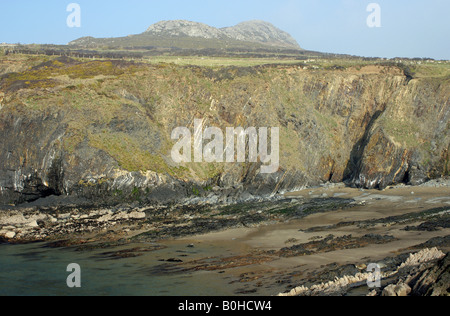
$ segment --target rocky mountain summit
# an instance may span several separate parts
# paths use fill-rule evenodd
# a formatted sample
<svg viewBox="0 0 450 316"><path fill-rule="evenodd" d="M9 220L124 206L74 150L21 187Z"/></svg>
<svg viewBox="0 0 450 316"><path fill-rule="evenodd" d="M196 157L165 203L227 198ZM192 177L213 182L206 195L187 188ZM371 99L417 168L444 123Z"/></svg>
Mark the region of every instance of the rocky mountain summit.
<svg viewBox="0 0 450 316"><path fill-rule="evenodd" d="M253 48L267 48L290 49L301 50L300 46L291 35L268 22L256 20L244 22L232 27L216 28L202 23L183 20L172 20L170 21L161 21L150 26L144 33L120 38L102 39L98 39L91 37L84 37L69 43L69 45L76 46L92 47L105 46L148 46L190 48L194 47L199 48L215 48L224 46L228 48L244 47Z"/></svg>
<svg viewBox="0 0 450 316"><path fill-rule="evenodd" d="M289 34L275 27L271 24L264 21L255 20L251 21L243 22L233 27L222 28L221 30L228 36L237 40L246 41L253 42L251 41L267 44L272 46L289 47L296 49L300 49L300 47L296 40Z"/></svg>
<svg viewBox="0 0 450 316"><path fill-rule="evenodd" d="M202 23L188 21L182 20L176 20L172 21L162 21L152 25L151 25L144 34L151 35L174 37L186 36L193 37L199 37L207 39L218 39L226 37L220 30Z"/></svg>
<svg viewBox="0 0 450 316"><path fill-rule="evenodd" d="M227 27L218 29L202 23L180 20L175 21L164 21L151 25L145 33L160 36L180 36L199 37L207 39L230 39L239 41L252 42L274 46L299 49L300 47L294 38L287 33L277 28L270 23L257 20L244 22L232 27Z"/></svg>

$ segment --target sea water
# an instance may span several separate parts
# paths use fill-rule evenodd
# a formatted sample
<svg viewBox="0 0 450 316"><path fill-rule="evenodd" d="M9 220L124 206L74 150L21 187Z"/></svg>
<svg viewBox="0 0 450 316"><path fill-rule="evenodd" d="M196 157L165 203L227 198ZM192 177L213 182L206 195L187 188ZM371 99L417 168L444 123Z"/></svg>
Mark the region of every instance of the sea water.
<svg viewBox="0 0 450 316"><path fill-rule="evenodd" d="M9 296L122 296L211 296L233 295L237 287L230 285L233 277L218 271L171 272L169 263L162 263L163 258L170 258L184 252L184 258L190 256L204 256L213 255L228 251L218 246L210 245L188 249L185 244L172 246L161 250L149 252L137 257L116 259L104 256L105 249L90 251L76 251L74 247L62 248L47 248L43 242L22 245L0 244L0 296ZM79 265L81 270L81 288L68 288L67 280L71 273L67 268L70 263L75 263Z"/></svg>

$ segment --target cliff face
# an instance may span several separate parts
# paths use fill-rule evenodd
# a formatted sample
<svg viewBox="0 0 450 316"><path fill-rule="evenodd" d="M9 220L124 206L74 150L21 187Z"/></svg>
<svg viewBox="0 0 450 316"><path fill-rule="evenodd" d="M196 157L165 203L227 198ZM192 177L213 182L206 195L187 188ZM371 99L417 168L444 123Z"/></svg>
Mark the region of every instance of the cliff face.
<svg viewBox="0 0 450 316"><path fill-rule="evenodd" d="M106 61L78 62L64 57L36 65L23 72L4 74L0 80L0 200L2 204L20 203L48 196L74 197L95 203L111 204L132 201L144 203L166 203L207 197L210 202L220 202L281 192L329 181L336 182L346 181L350 185L367 188L382 188L395 183L417 183L449 174L450 124L450 77L446 76L426 76L411 80L398 67L382 66L306 69L305 65L215 68L189 67L162 64L153 65ZM195 119L203 120L204 126L213 126L225 131L227 127L280 127L280 167L274 174L260 174L261 163L190 163L176 164L170 157L174 143L170 136L175 127L186 127L193 132Z"/></svg>

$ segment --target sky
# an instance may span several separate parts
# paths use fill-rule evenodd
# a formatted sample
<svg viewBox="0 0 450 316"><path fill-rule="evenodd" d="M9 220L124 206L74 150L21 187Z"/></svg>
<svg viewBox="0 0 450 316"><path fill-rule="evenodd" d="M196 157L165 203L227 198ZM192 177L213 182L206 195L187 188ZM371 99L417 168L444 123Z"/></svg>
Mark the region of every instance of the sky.
<svg viewBox="0 0 450 316"><path fill-rule="evenodd" d="M21 0L0 0L0 42L13 43L66 44L71 41L84 36L103 37L115 37L142 33L151 25L162 20L174 20L181 19L204 23L216 27L232 26L244 21L257 19L270 22L279 28L291 34L304 49L323 52L347 54L370 57L415 57L441 59L450 59L450 0L444 0L200 0ZM67 11L67 6L71 3L77 3L80 8L80 27L68 27L67 18L72 13ZM367 22L369 15L378 14L375 21L381 22L377 27L369 27ZM370 3L378 4L379 11L367 11Z"/></svg>

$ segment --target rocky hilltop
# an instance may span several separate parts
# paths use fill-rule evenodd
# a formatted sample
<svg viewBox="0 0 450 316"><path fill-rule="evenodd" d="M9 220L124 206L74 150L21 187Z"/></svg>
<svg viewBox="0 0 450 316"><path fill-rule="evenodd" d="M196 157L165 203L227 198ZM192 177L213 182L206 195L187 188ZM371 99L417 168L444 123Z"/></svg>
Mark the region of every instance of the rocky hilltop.
<svg viewBox="0 0 450 316"><path fill-rule="evenodd" d="M331 59L322 62L248 67L206 67L140 63L112 60L78 60L67 58L24 57L11 55L4 58L0 80L0 200L3 205L27 202L53 197L104 204L131 202L141 203L198 202L220 203L271 195L327 182L345 182L351 186L383 189L392 184L419 184L433 178L449 175L450 161L450 81L447 64L416 66L414 78L399 64L351 62L337 67ZM280 127L280 162L278 171L271 174L260 174L261 163L175 163L171 158L171 150L176 142L170 138L172 131L179 126L194 130L194 119L202 119L205 125L217 127L225 131L227 127Z"/></svg>
<svg viewBox="0 0 450 316"><path fill-rule="evenodd" d="M183 20L175 20L173 21L164 21L156 23L151 26L146 30L145 34L150 35L164 36L171 37L179 37L183 36L192 37L199 37L207 39L219 39L227 37L221 31L215 28L202 23L194 22Z"/></svg>
<svg viewBox="0 0 450 316"><path fill-rule="evenodd" d="M232 27L220 28L215 28L205 24L201 23L182 20L174 20L172 21L162 21L152 25L144 33L121 38L103 39L98 39L91 37L84 37L69 43L71 46L94 47L104 46L113 47L127 47L146 46L188 48L219 48L230 49L237 48L260 49L287 49L300 50L301 48L293 37L287 33L277 28L270 23L263 21L250 21L244 22Z"/></svg>
<svg viewBox="0 0 450 316"><path fill-rule="evenodd" d="M256 20L252 21L243 22L233 27L222 28L221 31L225 33L229 37L240 41L244 41L261 43L276 47L283 47L295 49L300 49L300 47L296 40L289 34L275 27L270 23L263 21Z"/></svg>

